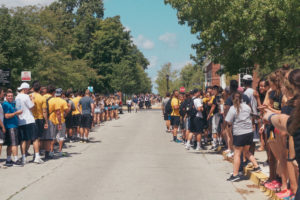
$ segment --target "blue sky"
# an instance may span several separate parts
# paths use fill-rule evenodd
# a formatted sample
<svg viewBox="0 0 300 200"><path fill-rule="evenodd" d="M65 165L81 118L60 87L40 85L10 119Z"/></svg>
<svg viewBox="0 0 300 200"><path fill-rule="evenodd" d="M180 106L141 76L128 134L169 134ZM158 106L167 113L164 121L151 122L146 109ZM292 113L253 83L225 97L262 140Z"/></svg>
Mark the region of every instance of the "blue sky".
<svg viewBox="0 0 300 200"><path fill-rule="evenodd" d="M151 78L154 86L152 91L156 92L154 82L157 75L157 72L163 64L170 62L172 63L173 69L181 69L186 64L190 62L190 54L195 54L194 50L191 47L192 44L197 42L196 36L190 33L190 28L185 25L179 25L175 10L168 5L164 5L164 0L104 0L105 13L105 17L110 17L118 15L121 17L121 21L126 28L130 30L134 42L139 48L150 62L147 72ZM38 4L43 5L47 5L55 0L0 0L0 5L3 4L9 7L16 6L34 5Z"/></svg>
<svg viewBox="0 0 300 200"><path fill-rule="evenodd" d="M163 64L170 62L172 63L174 69L180 69L187 63L191 62L190 55L195 53L190 44L197 43L196 36L191 34L189 26L178 24L178 20L176 14L176 10L172 9L170 5L165 5L163 0L104 0L105 12L105 17L111 17L120 14L123 25L131 31L134 41L145 56L151 63L147 71L153 82L153 84L159 70ZM154 84L153 91L156 92Z"/></svg>

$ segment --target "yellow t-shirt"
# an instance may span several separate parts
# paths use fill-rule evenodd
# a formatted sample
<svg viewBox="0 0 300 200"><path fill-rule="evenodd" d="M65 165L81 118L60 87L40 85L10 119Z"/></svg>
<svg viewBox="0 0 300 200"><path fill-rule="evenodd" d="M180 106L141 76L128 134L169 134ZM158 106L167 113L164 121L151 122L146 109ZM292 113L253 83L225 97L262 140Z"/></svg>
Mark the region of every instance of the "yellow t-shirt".
<svg viewBox="0 0 300 200"><path fill-rule="evenodd" d="M52 123L56 125L60 123L59 122L57 118L56 111L59 110L61 111L61 123L64 123L65 121L64 114L64 110L67 110L68 108L67 102L64 100L58 97L53 97L48 101L49 107L49 112L50 114L49 119Z"/></svg>
<svg viewBox="0 0 300 200"><path fill-rule="evenodd" d="M73 98L72 100L75 106L75 109L76 110L72 111L72 115L76 115L81 113L80 112L77 107L79 103L79 102L82 97L76 96L78 97Z"/></svg>
<svg viewBox="0 0 300 200"><path fill-rule="evenodd" d="M46 109L47 107L46 102L46 98L40 94L35 92L31 95L33 95L34 101L35 106L34 107L32 111L33 115L35 119L43 119L43 109Z"/></svg>
<svg viewBox="0 0 300 200"><path fill-rule="evenodd" d="M171 103L172 111L171 116L180 116L179 109L180 101L175 97L173 97L171 101ZM175 106L178 106L178 109L174 109Z"/></svg>

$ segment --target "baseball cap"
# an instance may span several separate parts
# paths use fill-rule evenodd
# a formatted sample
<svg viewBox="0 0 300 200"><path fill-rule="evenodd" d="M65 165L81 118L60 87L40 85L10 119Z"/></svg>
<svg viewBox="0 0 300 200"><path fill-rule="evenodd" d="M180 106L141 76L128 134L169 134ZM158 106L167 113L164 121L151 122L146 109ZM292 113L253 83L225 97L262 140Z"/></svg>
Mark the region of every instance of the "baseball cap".
<svg viewBox="0 0 300 200"><path fill-rule="evenodd" d="M27 83L25 82L24 81L18 89L19 90L25 89L29 89L30 87L31 86Z"/></svg>
<svg viewBox="0 0 300 200"><path fill-rule="evenodd" d="M59 88L57 90L56 88L55 96L61 96L62 94L62 90L63 89Z"/></svg>
<svg viewBox="0 0 300 200"><path fill-rule="evenodd" d="M242 79L244 80L251 81L253 80L252 76L247 74L245 75L244 75Z"/></svg>

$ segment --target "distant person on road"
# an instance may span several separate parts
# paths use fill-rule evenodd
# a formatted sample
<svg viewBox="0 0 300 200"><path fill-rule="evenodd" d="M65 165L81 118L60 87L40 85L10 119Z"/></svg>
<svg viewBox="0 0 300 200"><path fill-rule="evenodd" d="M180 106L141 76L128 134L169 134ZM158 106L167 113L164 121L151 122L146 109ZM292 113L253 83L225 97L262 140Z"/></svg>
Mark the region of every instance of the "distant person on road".
<svg viewBox="0 0 300 200"><path fill-rule="evenodd" d="M130 97L126 102L128 110L128 113L131 113L132 101Z"/></svg>
<svg viewBox="0 0 300 200"><path fill-rule="evenodd" d="M137 96L135 94L132 101L133 101L134 112L137 113L138 109L138 102L139 104Z"/></svg>
<svg viewBox="0 0 300 200"><path fill-rule="evenodd" d="M80 131L81 137L81 142L85 143L89 142L88 138L90 129L91 129L92 121L94 113L94 102L90 96L90 91L87 89L85 92L85 96L80 99L78 106L78 110L80 109L79 106L83 107L82 108L81 115L82 115Z"/></svg>
<svg viewBox="0 0 300 200"><path fill-rule="evenodd" d="M171 116L167 113L165 111L165 107L168 102L170 99L170 93L168 92L167 91L166 96L167 97L163 98L162 103L162 111L164 118L164 119L166 123L167 130L165 131L170 132L171 132L171 124L170 119L171 121Z"/></svg>

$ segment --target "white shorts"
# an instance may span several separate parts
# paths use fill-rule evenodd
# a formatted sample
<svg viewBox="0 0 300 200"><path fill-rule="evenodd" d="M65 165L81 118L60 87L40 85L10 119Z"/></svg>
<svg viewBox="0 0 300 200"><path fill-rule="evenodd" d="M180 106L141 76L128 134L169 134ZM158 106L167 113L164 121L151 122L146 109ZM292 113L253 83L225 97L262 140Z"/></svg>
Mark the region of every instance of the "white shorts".
<svg viewBox="0 0 300 200"><path fill-rule="evenodd" d="M220 115L221 114L217 113L213 115L212 120L212 132L213 134L218 133L220 119Z"/></svg>

